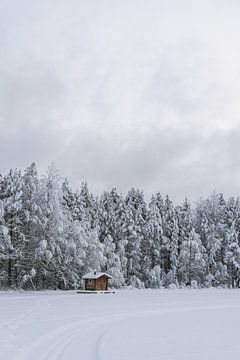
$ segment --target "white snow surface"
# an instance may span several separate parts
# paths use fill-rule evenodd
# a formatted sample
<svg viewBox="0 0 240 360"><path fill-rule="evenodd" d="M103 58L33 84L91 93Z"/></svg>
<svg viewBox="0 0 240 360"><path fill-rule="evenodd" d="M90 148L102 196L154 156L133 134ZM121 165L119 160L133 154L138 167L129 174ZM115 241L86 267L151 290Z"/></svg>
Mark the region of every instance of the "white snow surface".
<svg viewBox="0 0 240 360"><path fill-rule="evenodd" d="M0 292L0 360L69 360L73 359L94 360L211 360L240 359L240 290L228 290L208 289L206 290L142 290L120 291L115 294L95 294L89 295L58 291L17 293L11 292Z"/></svg>

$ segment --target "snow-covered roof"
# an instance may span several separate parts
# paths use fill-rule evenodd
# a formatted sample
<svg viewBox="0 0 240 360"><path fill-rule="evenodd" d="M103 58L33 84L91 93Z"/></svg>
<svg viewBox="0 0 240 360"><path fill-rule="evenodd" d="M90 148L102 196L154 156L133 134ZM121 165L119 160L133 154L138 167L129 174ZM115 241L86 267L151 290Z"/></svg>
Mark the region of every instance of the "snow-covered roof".
<svg viewBox="0 0 240 360"><path fill-rule="evenodd" d="M96 279L102 276L105 276L109 278L110 279L112 279L112 276L106 273L102 272L90 272L88 273L81 278L86 279Z"/></svg>

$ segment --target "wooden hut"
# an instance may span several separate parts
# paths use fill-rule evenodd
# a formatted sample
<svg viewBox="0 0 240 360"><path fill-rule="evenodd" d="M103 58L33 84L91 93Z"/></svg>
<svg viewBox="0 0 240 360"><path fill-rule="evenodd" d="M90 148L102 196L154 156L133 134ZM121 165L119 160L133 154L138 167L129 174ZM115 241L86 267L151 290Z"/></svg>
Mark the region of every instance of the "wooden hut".
<svg viewBox="0 0 240 360"><path fill-rule="evenodd" d="M107 291L108 289L108 280L113 278L109 274L101 272L93 271L95 272L91 272L83 276L82 278L84 281L84 288L85 290L100 291Z"/></svg>

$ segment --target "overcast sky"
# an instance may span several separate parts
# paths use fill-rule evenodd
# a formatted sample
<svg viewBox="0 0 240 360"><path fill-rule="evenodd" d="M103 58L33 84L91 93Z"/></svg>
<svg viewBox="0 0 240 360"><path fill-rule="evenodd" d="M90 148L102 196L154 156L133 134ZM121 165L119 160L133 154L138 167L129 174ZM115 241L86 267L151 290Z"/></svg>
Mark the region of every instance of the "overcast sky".
<svg viewBox="0 0 240 360"><path fill-rule="evenodd" d="M88 181L91 190L97 194L114 186L123 192L135 185L149 194L157 191L170 194L175 201L180 201L186 196L192 199L208 194L214 189L224 192L227 196L240 194L240 2L231 0L218 1L140 0L0 0L0 173L4 174L12 167L26 168L31 162L36 161L40 173L44 172L48 165L54 162L62 175L68 177L73 188L78 188L82 181Z"/></svg>

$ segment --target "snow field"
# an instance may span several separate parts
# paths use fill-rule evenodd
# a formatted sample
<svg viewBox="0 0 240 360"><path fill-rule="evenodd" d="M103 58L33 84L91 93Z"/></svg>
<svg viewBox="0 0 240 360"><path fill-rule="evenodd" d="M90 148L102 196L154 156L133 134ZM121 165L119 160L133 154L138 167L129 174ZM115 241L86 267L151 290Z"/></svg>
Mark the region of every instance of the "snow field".
<svg viewBox="0 0 240 360"><path fill-rule="evenodd" d="M69 360L77 358L87 360L203 360L239 359L240 355L240 292L236 290L144 290L120 291L116 294L88 295L76 294L76 292L56 292L0 293L0 359L17 360Z"/></svg>

